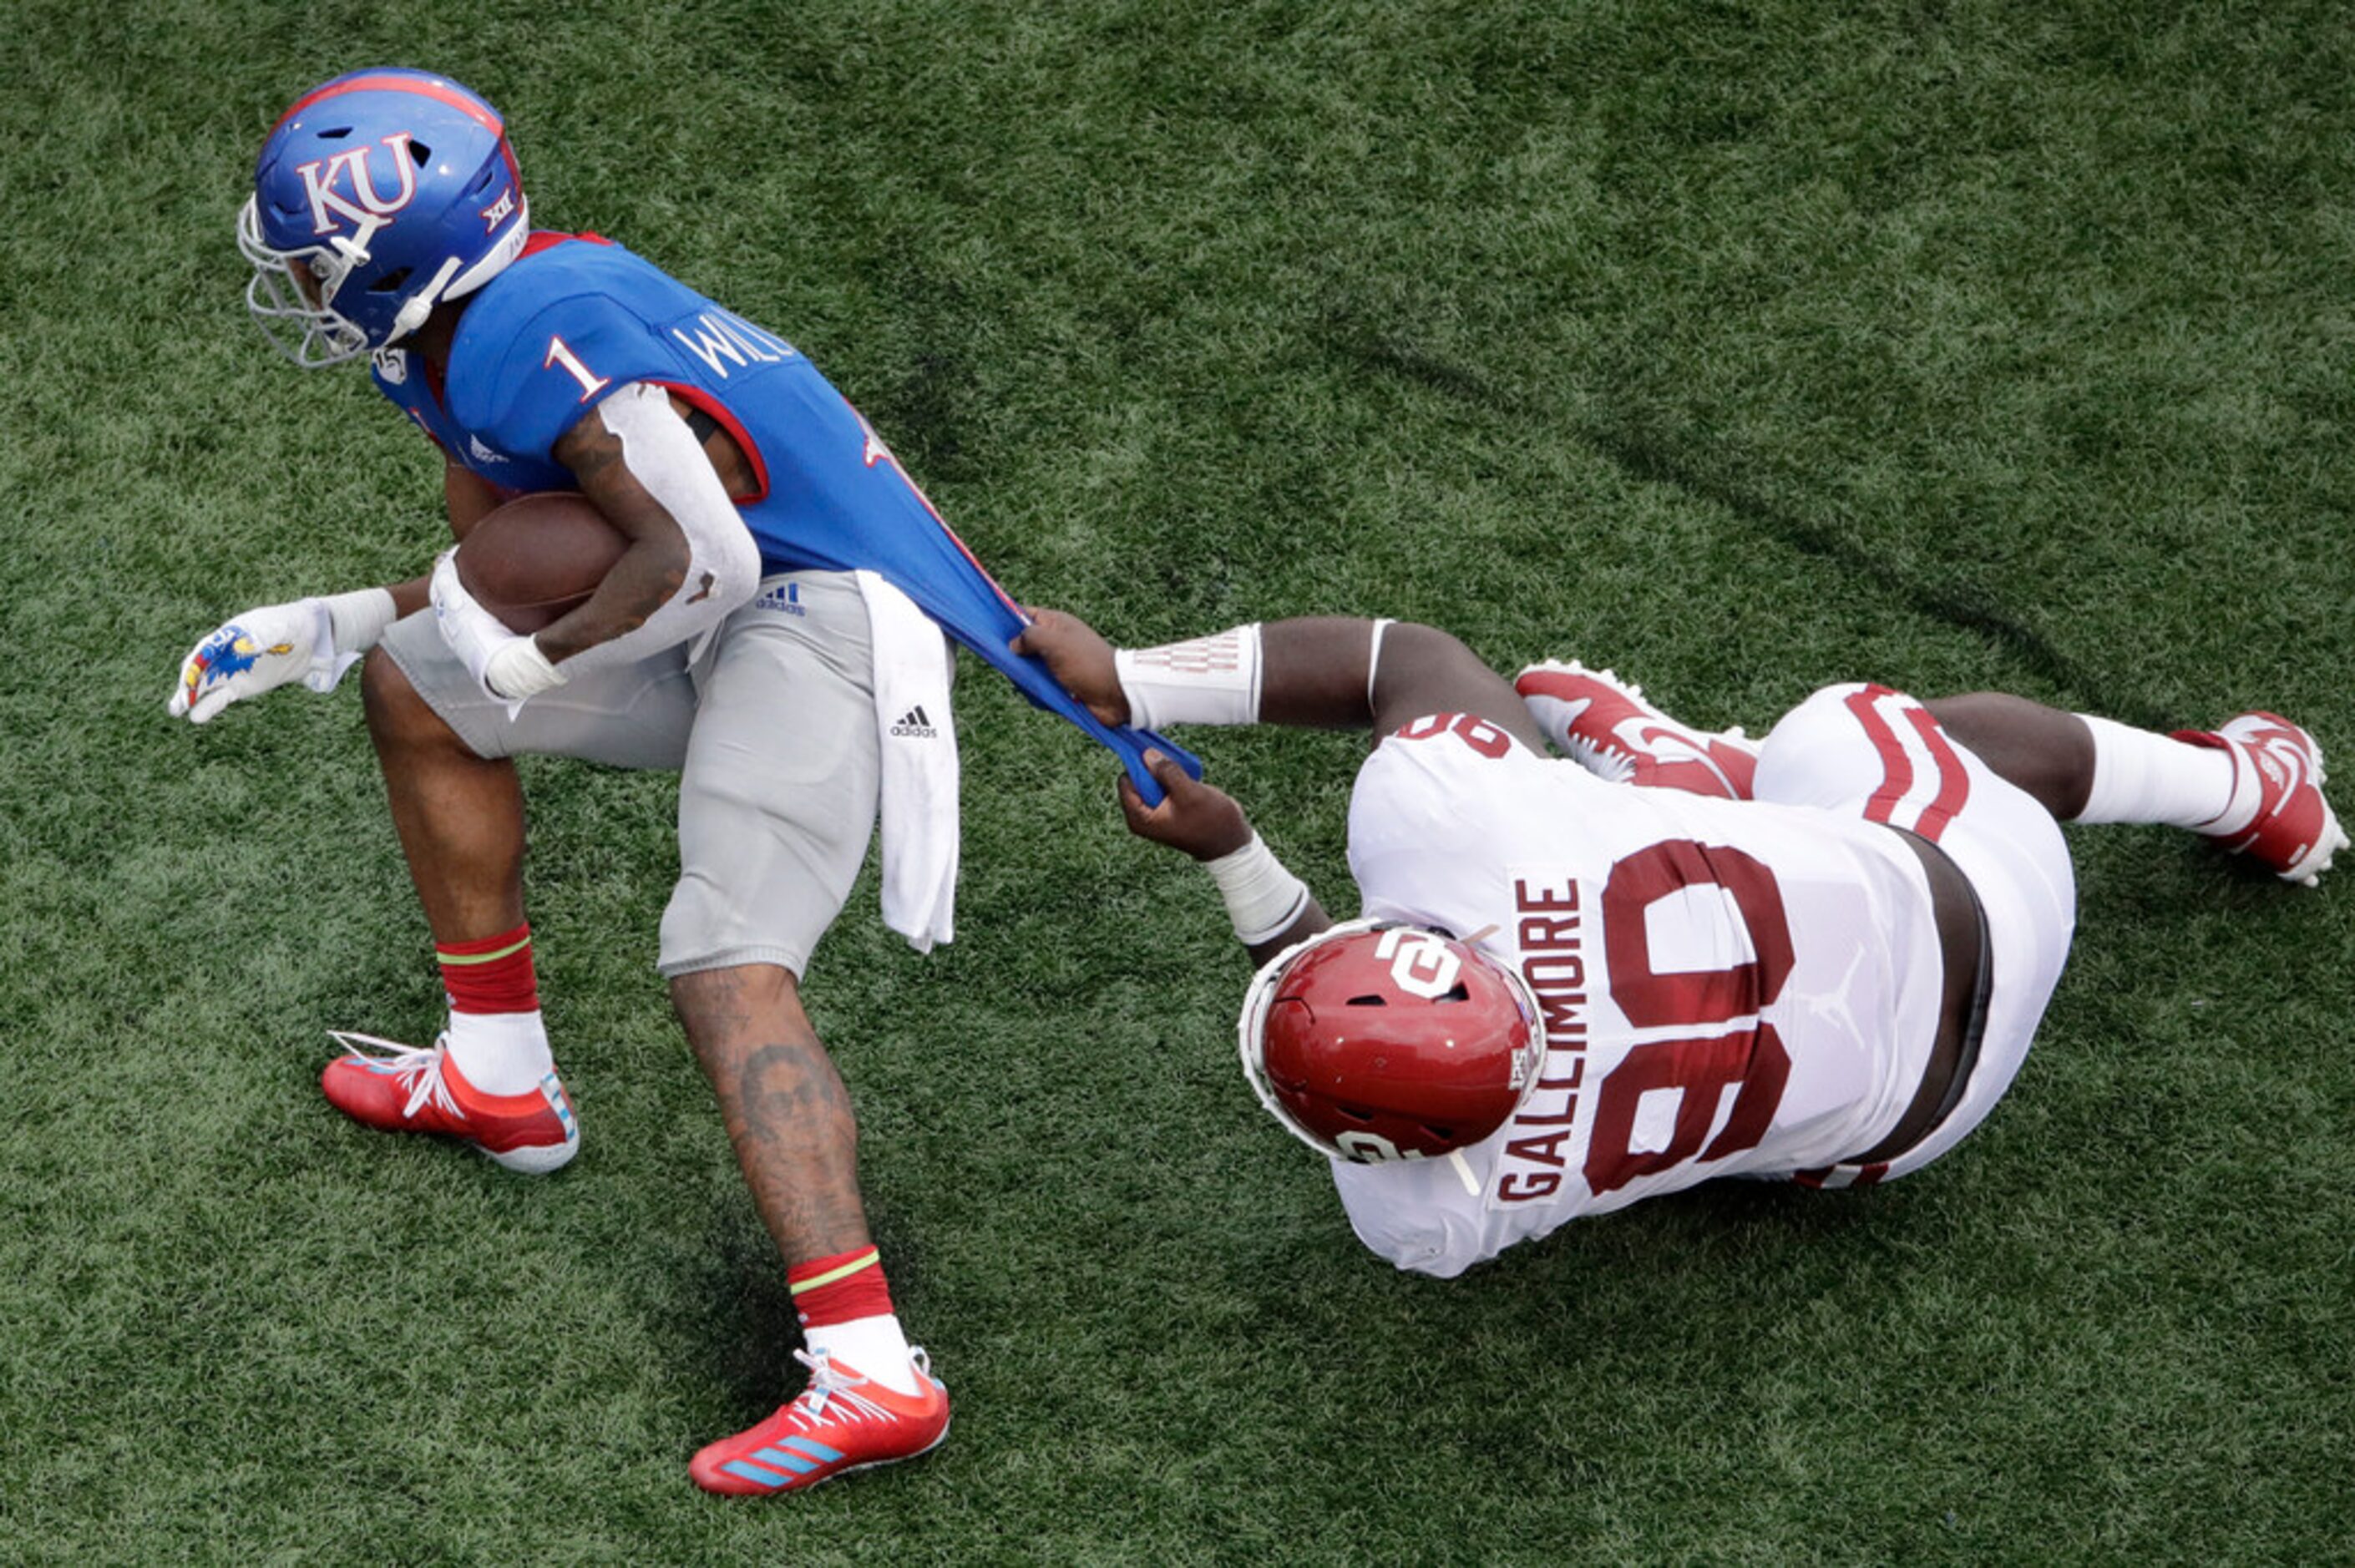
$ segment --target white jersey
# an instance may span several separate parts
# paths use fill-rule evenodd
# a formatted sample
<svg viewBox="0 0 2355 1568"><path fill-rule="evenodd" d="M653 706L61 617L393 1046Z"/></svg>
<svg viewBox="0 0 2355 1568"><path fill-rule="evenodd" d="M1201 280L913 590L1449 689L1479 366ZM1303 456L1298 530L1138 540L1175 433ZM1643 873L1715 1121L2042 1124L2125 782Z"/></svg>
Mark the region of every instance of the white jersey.
<svg viewBox="0 0 2355 1568"><path fill-rule="evenodd" d="M1774 1175L1831 1165L1870 1147L1895 1127L1921 1081L1939 1024L1944 971L1927 876L1911 847L1885 827L1810 808L1715 800L1602 781L1572 762L1545 759L1484 721L1443 715L1410 725L1378 746L1357 779L1349 820L1349 859L1369 916L1443 928L1523 975L1541 1004L1548 1046L1539 1080L1514 1117L1483 1143L1439 1160L1334 1166L1341 1199L1362 1242L1401 1267L1450 1277L1513 1244L1544 1235L1565 1222L1728 1174Z"/></svg>

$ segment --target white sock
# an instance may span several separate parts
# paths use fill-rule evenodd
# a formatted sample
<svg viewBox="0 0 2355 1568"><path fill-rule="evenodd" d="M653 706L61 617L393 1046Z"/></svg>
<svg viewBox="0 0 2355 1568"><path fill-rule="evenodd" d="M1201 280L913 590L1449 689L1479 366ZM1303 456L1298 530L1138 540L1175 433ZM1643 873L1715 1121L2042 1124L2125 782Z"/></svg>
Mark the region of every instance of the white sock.
<svg viewBox="0 0 2355 1568"><path fill-rule="evenodd" d="M2238 832L2253 821L2259 802L2258 780L2229 749L2196 746L2094 715L2078 715L2093 733L2095 753L2094 774L2085 806L2073 821L2085 823L2153 823L2175 826L2214 835Z"/></svg>
<svg viewBox="0 0 2355 1568"><path fill-rule="evenodd" d="M822 1352L837 1359L841 1365L902 1394L914 1394L919 1385L911 1351L896 1314L883 1314L805 1329L804 1333L812 1354Z"/></svg>
<svg viewBox="0 0 2355 1568"><path fill-rule="evenodd" d="M453 1012L449 1015L447 1053L467 1084L485 1094L504 1096L530 1092L555 1067L541 1013L537 1010L527 1012L485 1014Z"/></svg>

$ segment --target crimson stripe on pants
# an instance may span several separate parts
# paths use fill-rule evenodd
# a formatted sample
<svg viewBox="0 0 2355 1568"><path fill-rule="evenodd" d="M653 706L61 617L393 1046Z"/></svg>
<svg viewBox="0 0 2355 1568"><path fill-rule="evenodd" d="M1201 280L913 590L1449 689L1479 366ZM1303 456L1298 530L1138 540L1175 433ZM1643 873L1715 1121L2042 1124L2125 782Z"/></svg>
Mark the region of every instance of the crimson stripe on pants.
<svg viewBox="0 0 2355 1568"><path fill-rule="evenodd" d="M1934 843L1968 798L1969 777L1947 736L1926 708L1914 702L1903 711L1939 768L1939 789L1928 807L1924 808L1914 832Z"/></svg>
<svg viewBox="0 0 2355 1568"><path fill-rule="evenodd" d="M1882 698L1897 699L1935 768L1935 789L1928 803L1918 808L1918 818L1909 830L1934 842L1968 797L1968 776L1945 735L1924 707L1887 687L1870 684L1844 699L1883 762L1884 780L1866 803L1865 819L1891 826L1905 827L1894 820L1898 809L1917 793L1915 764L1879 705Z"/></svg>

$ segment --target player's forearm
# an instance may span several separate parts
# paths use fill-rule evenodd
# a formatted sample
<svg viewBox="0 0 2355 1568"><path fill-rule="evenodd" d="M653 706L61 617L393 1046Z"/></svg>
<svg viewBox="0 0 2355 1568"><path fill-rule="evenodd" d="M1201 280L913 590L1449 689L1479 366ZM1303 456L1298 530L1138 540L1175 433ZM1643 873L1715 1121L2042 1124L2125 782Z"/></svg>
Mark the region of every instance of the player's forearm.
<svg viewBox="0 0 2355 1568"><path fill-rule="evenodd" d="M1310 727L1364 727L1386 734L1412 719L1436 713L1464 714L1492 721L1542 753L1544 740L1510 686L1457 639L1427 625L1357 618L1311 617L1240 626L1187 641L1143 649L1115 650L1088 625L1065 612L1036 609L1033 622L1013 644L1017 652L1043 660L1064 687L1106 723L1131 723L1148 728L1188 724L1238 725L1265 723Z"/></svg>
<svg viewBox="0 0 2355 1568"><path fill-rule="evenodd" d="M572 470L583 492L632 543L590 599L536 635L538 650L553 663L595 668L625 662L701 636L757 592L761 565L759 547L702 450L661 388L641 383L616 393L559 440L554 453Z"/></svg>
<svg viewBox="0 0 2355 1568"><path fill-rule="evenodd" d="M385 591L389 595L393 604L393 620L402 619L430 606L430 574L387 586Z"/></svg>
<svg viewBox="0 0 2355 1568"><path fill-rule="evenodd" d="M543 656L571 673L618 666L701 638L752 597L758 587L758 556L747 535L744 561L725 565L708 563L700 552L641 540L618 560L588 600L535 635Z"/></svg>
<svg viewBox="0 0 2355 1568"><path fill-rule="evenodd" d="M1236 664L1252 672L1248 702L1232 697L1223 716L1210 717L1203 703L1191 704L1182 716L1199 722L1263 723L1308 727L1368 727L1385 734L1428 714L1465 714L1495 723L1542 754L1545 741L1510 686L1456 637L1426 624L1316 616L1269 622L1188 643L1123 655L1123 686L1134 703L1138 692L1131 678L1139 671L1198 668L1203 661L1187 656L1188 651L1232 641L1241 649Z"/></svg>
<svg viewBox="0 0 2355 1568"><path fill-rule="evenodd" d="M1423 702L1491 697L1498 678L1454 636L1422 624L1345 617L1303 617L1247 626L1182 643L1119 653L1121 684L1133 710L1143 710L1143 723L1266 723L1299 727L1365 727L1387 713L1412 708L1406 717L1421 716Z"/></svg>
<svg viewBox="0 0 2355 1568"><path fill-rule="evenodd" d="M682 595L693 562L682 540L673 545L641 539L625 551L587 600L535 634L540 650L551 662L559 663L640 632ZM679 641L701 629L691 623L677 627Z"/></svg>
<svg viewBox="0 0 2355 1568"><path fill-rule="evenodd" d="M1375 622L1349 618L1305 618L1240 626L1185 641L1142 649L1114 651L1083 624L1056 612L1042 612L1027 647L1044 655L1068 687L1113 722L1132 722L1146 727L1184 724L1237 725L1263 723L1317 727L1362 726L1370 716L1368 674Z"/></svg>

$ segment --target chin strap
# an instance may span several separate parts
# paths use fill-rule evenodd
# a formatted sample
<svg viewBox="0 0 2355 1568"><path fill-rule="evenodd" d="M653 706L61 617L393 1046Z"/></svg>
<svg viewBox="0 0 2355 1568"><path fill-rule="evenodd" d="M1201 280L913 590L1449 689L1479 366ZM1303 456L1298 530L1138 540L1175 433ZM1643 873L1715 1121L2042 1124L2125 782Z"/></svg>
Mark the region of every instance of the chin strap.
<svg viewBox="0 0 2355 1568"><path fill-rule="evenodd" d="M399 311L385 341L388 345L408 335L422 325L439 302L444 290L460 268L461 260L453 256L445 259L441 268L424 288L410 297Z"/></svg>

